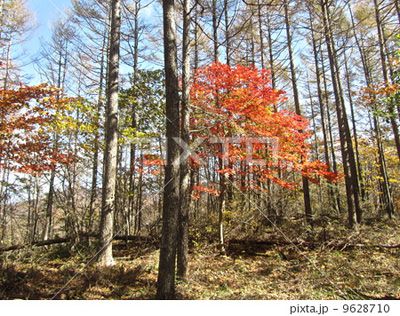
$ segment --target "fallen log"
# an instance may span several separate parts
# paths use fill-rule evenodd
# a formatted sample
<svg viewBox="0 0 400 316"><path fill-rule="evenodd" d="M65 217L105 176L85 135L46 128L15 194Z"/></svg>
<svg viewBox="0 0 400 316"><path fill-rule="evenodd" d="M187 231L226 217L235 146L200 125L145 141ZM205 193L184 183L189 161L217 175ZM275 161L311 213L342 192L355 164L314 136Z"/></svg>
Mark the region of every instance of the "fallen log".
<svg viewBox="0 0 400 316"><path fill-rule="evenodd" d="M154 238L146 236L134 235L117 235L113 237L114 242L115 241L132 241L143 242L147 241L149 242L153 242L155 241ZM80 238L94 238L98 239L99 237L99 235L94 233L81 233L80 236Z"/></svg>
<svg viewBox="0 0 400 316"><path fill-rule="evenodd" d="M51 240L33 242L29 244L11 245L13 246L4 247L0 248L0 252L5 252L10 251L19 250L30 247L34 246L38 246L36 247L51 245L65 243L69 242L71 240L68 238L58 238L54 239L49 239Z"/></svg>
<svg viewBox="0 0 400 316"><path fill-rule="evenodd" d="M59 244L72 242L73 240L70 238L54 238L56 239L51 239L43 241L36 241L29 244L23 244L15 245L4 247L0 247L0 253L19 250L31 247L39 247ZM145 242L150 242L155 243L154 238L143 236L134 236L130 235L126 236L122 235L118 235L113 238L113 241L122 241ZM89 238L98 238L97 234L88 233L84 233L80 235L80 239Z"/></svg>

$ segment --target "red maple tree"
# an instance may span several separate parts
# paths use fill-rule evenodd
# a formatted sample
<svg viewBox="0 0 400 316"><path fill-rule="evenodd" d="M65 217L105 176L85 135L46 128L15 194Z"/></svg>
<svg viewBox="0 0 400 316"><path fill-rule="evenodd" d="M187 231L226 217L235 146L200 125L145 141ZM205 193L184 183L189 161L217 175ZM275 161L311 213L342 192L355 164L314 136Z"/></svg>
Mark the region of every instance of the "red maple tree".
<svg viewBox="0 0 400 316"><path fill-rule="evenodd" d="M330 181L337 181L338 175L328 171L328 166L320 161L309 161L310 146L308 142L310 135L308 119L286 110L277 110L279 104L286 100L284 91L272 89L269 71L240 65L233 67L219 63L214 63L197 71L194 77L191 92L191 103L194 109L191 123L192 137L203 137L208 140L216 137L222 139L238 137L239 141L228 141L223 155L221 144L216 144L212 141L205 141L198 151L198 155L204 158L215 156L227 162L217 172L229 175L232 181L249 173L257 175L257 182L249 183L252 189L262 189L256 184L268 179L284 187L291 189L298 187L297 183L286 180L279 177L282 171L296 172L305 176L314 182L318 182L319 178L323 177ZM249 152L249 143L251 143L251 160L257 160L258 164L248 164ZM209 191L196 185L195 190L203 192ZM214 188L209 185L210 191L215 192Z"/></svg>

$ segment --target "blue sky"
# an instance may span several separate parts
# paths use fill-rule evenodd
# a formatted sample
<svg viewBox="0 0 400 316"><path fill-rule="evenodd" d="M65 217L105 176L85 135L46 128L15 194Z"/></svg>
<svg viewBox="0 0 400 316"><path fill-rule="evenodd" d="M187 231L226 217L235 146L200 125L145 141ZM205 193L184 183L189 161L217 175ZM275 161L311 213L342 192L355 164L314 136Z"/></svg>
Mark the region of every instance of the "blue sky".
<svg viewBox="0 0 400 316"><path fill-rule="evenodd" d="M70 7L70 0L28 0L27 3L29 8L34 15L36 28L35 33L32 38L31 42L34 44L37 42L37 37L45 37L49 36L52 23L62 16L67 8Z"/></svg>
<svg viewBox="0 0 400 316"><path fill-rule="evenodd" d="M22 46L17 48L15 55L23 55L22 61L21 58L19 63L23 65L22 69L23 73L31 77L27 83L32 85L40 83L40 79L34 67L33 61L39 54L41 47L41 43L46 42L51 36L52 25L56 21L64 16L66 11L71 7L71 0L26 0L29 9L33 15L34 23L33 21L34 28L29 34L27 40L22 43ZM145 8L142 13L142 17L148 20L154 17L154 5L150 5Z"/></svg>
<svg viewBox="0 0 400 316"><path fill-rule="evenodd" d="M34 27L27 40L23 43L22 48L24 55L24 64L28 64L23 69L24 73L32 75L35 73L33 66L29 61L37 55L40 49L40 45L41 41L46 41L51 35L51 27L54 21L60 18L68 7L70 7L71 0L27 0L28 7L32 13L34 18ZM39 83L39 78L32 78L32 84Z"/></svg>

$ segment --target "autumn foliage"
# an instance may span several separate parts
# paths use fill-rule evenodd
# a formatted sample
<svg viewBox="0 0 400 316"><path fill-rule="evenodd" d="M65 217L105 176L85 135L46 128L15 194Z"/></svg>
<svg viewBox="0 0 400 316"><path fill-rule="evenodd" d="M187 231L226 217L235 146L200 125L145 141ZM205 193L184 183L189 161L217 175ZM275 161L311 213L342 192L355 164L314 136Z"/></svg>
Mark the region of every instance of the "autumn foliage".
<svg viewBox="0 0 400 316"><path fill-rule="evenodd" d="M221 145L206 141L198 151L198 155L204 158L215 157L226 160L225 167L218 172L232 176L243 177L249 173L256 175L257 180L252 188L261 190L259 183L269 180L287 188L292 189L297 187L297 183L284 180L280 175L284 172L300 173L316 183L321 176L332 182L337 179L337 175L328 171L328 167L321 161L309 161L309 154L310 146L308 142L311 135L309 131L309 123L307 119L287 110L279 110L279 105L285 101L285 93L280 90L272 89L269 71L240 65L233 67L219 63L215 63L200 69L196 72L191 91L191 100L194 111L191 123L194 137L215 138L235 138L239 137L237 143L233 140L229 142L229 150L223 154L221 150ZM249 163L249 147L252 161L257 160L257 164ZM203 192L215 190L210 188L197 190Z"/></svg>
<svg viewBox="0 0 400 316"><path fill-rule="evenodd" d="M71 100L59 97L60 91L46 85L40 85L36 86L22 86L18 89L12 90L0 90L0 169L7 169L24 173L39 173L53 168L59 163L66 163L72 158L69 154L61 151L54 143L52 137L56 120L56 113L64 107Z"/></svg>

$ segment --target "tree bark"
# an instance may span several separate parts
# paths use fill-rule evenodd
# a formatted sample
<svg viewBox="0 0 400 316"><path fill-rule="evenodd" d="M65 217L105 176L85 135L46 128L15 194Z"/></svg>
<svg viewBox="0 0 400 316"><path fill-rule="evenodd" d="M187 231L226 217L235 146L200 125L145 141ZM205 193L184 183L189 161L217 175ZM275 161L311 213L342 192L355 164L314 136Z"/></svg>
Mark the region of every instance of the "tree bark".
<svg viewBox="0 0 400 316"><path fill-rule="evenodd" d="M91 190L89 206L89 217L88 221L87 232L91 232L93 228L93 219L95 210L94 205L97 197L98 165L98 161L100 150L99 130L100 128L100 116L101 110L103 106L103 94L104 72L104 63L106 55L107 47L107 30L104 35L101 54L100 67L99 90L97 104L96 128L97 128L95 137L94 142L94 151L92 163L92 171Z"/></svg>
<svg viewBox="0 0 400 316"><path fill-rule="evenodd" d="M132 218L135 218L135 226L136 224L137 217L133 216L135 207L134 203L135 199L135 174L136 152L136 145L133 141L130 145L130 155L129 178L129 190L127 222L127 235L131 234L131 226ZM133 29L133 75L132 86L136 86L138 82L138 76L139 66L138 62L139 58L139 21L140 1L136 0L134 2L134 9L133 16L134 14ZM137 129L136 107L137 106L133 105L131 111L132 111L131 116L131 126L133 130Z"/></svg>
<svg viewBox="0 0 400 316"><path fill-rule="evenodd" d="M190 194L190 178L189 157L181 156L180 166L180 198L179 213L178 236L177 259L177 277L182 280L186 280L188 271L188 256L189 222ZM190 112L189 108L190 104L189 94L190 90L190 53L189 49L190 41L190 16L191 0L184 0L183 5L183 41L182 58L183 62L182 95L181 118L181 139L185 144L189 145L190 139ZM181 155L185 152L182 149Z"/></svg>
<svg viewBox="0 0 400 316"><path fill-rule="evenodd" d="M375 14L378 37L379 42L378 45L379 47L383 79L385 84L388 85L390 84L386 55L385 50L385 41L381 17L380 12L380 8L377 0L374 0ZM392 104L388 104L388 108L390 116L390 120L392 128L396 146L398 158L400 162L400 140L399 131L394 111Z"/></svg>
<svg viewBox="0 0 400 316"><path fill-rule="evenodd" d="M378 157L377 157L381 179L379 180L382 193L382 203L385 210L390 219L394 213L394 207L393 200L391 194L389 177L387 173L386 162L385 154L384 149L382 142L382 136L379 119L375 113L376 109L374 107L372 115L373 117L372 123L373 121L373 129L377 147ZM359 53L361 58L365 81L368 88L372 85L372 81L370 67L368 63L367 54L364 48L361 44L356 32L354 18L352 10L349 5L349 11L351 19L353 29L353 33ZM384 75L385 77L385 70L383 70ZM369 97L375 98L373 95ZM347 62L346 64L345 64L347 69ZM379 18L376 20L380 20Z"/></svg>
<svg viewBox="0 0 400 316"><path fill-rule="evenodd" d="M114 219L117 169L118 135L117 129L118 127L118 116L119 71L120 49L120 31L121 21L120 0L113 0L111 4L110 50L108 64L108 95L106 109L106 119L105 134L106 142L104 156L104 173L102 193L102 207L100 229L99 247L97 260L100 266L110 266L114 264L112 252L113 227Z"/></svg>
<svg viewBox="0 0 400 316"><path fill-rule="evenodd" d="M56 166L57 165L53 164L50 174L49 188L45 216L46 216L45 221L45 226L43 232L43 240L46 240L52 237L53 215L53 209L55 189L54 187L55 183L56 173ZM64 56L61 50L58 52L59 56L57 67L57 88L61 89L64 85L65 78L66 56L66 51ZM57 149L58 145L58 135L54 134L53 146ZM64 75L62 75L64 66ZM59 95L56 97L59 98Z"/></svg>
<svg viewBox="0 0 400 316"><path fill-rule="evenodd" d="M330 17L328 4L326 0L321 0L320 2L323 19L324 32L328 53L329 60L331 71L332 83L335 97L336 109L338 119L340 140L342 157L345 176L346 192L348 211L348 215L349 227L356 228L357 224L361 222L362 214L359 202L359 191L356 167L353 148L344 101L340 80L340 74L332 32L330 22Z"/></svg>
<svg viewBox="0 0 400 316"><path fill-rule="evenodd" d="M295 110L297 115L301 115L301 109L298 90L297 84L296 73L294 62L293 52L292 45L292 35L290 29L289 9L289 5L288 0L284 0L285 23L287 40L287 50L288 48L290 66L292 87L295 105ZM313 225L313 218L309 186L309 182L307 178L303 176L302 178L303 194L304 203L305 215L306 220L309 225Z"/></svg>
<svg viewBox="0 0 400 316"><path fill-rule="evenodd" d="M262 22L263 18L262 13L262 5L260 0L257 0L257 12L258 24L259 32L260 50L260 57L261 67L263 70L265 66L264 57L264 36L262 26Z"/></svg>
<svg viewBox="0 0 400 316"><path fill-rule="evenodd" d="M361 162L359 156L359 143L356 124L355 118L354 105L352 93L351 88L351 82L350 73L348 65L348 61L346 51L344 51L344 58L345 74L347 87L348 101L349 101L351 118L353 133L354 142L355 156L356 160L358 177L360 186L360 190L361 196L364 201L365 195L363 175Z"/></svg>
<svg viewBox="0 0 400 316"><path fill-rule="evenodd" d="M319 64L318 56L317 41L315 35L314 27L313 22L313 18L311 8L308 8L309 12L309 21L311 36L313 52L316 79L318 99L320 113L323 138L324 151L324 155L325 161L330 171L332 167L331 164L331 160L329 156L329 150L327 130L326 124L325 109L329 111L327 103L324 107L324 100L322 91L321 76L321 72ZM328 189L329 199L333 209L336 209L339 213L340 206L340 202L335 194L333 189L330 185Z"/></svg>
<svg viewBox="0 0 400 316"><path fill-rule="evenodd" d="M164 0L163 5L164 47L165 80L166 86L166 127L167 149L167 158L165 170L163 209L161 246L160 250L159 265L157 288L157 299L173 299L175 296L175 278L177 235L177 225L180 201L179 192L180 185L179 164L180 149L177 143L174 139L180 137L179 125L180 121L179 108L180 104L179 91L179 83L177 63L176 13L176 2L173 0Z"/></svg>

